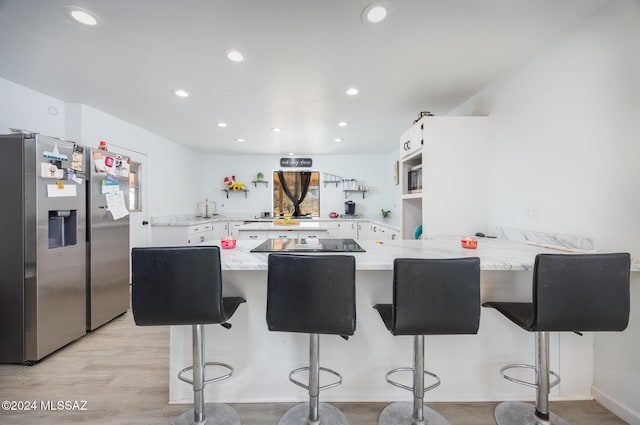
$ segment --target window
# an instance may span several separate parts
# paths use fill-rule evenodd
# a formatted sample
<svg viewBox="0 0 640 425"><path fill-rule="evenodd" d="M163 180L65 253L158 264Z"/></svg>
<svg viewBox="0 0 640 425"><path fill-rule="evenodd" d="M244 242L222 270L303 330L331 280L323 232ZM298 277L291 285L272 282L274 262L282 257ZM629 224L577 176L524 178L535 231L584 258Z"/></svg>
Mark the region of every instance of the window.
<svg viewBox="0 0 640 425"><path fill-rule="evenodd" d="M320 217L320 180L318 171L283 171L282 173L288 190L295 200L301 198L303 190L304 174L309 173L311 174L307 193L299 206L300 210L300 215L305 216ZM281 184L278 172L273 172L273 217L283 216L288 217L294 216L295 204L285 192L283 185Z"/></svg>
<svg viewBox="0 0 640 425"><path fill-rule="evenodd" d="M130 165L129 182L129 211L141 211L140 184L140 170L142 164L130 161Z"/></svg>

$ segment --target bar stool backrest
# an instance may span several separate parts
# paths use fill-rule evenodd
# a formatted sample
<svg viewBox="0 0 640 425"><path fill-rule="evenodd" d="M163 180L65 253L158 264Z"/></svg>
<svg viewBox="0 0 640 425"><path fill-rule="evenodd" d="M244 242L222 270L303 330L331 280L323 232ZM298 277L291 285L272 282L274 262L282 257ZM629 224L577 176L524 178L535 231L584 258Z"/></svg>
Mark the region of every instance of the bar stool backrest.
<svg viewBox="0 0 640 425"><path fill-rule="evenodd" d="M266 322L270 331L277 331L341 335L345 336L354 334L356 318L355 295L355 260L354 256L338 255L317 255L271 254L268 259L268 280Z"/></svg>
<svg viewBox="0 0 640 425"><path fill-rule="evenodd" d="M474 334L478 332L480 313L480 258L435 259L395 259L394 264L392 327L391 332L396 335Z"/></svg>
<svg viewBox="0 0 640 425"><path fill-rule="evenodd" d="M222 301L222 280L219 248L215 246L201 247L168 247L132 248L132 308L136 324L142 326L165 325L184 325L224 323L226 319L223 312Z"/></svg>
<svg viewBox="0 0 640 425"><path fill-rule="evenodd" d="M536 256L533 279L533 299L535 315L531 328L535 331L620 331L625 329L629 321L630 301L629 285L630 275L630 255L626 253L608 254L540 254Z"/></svg>

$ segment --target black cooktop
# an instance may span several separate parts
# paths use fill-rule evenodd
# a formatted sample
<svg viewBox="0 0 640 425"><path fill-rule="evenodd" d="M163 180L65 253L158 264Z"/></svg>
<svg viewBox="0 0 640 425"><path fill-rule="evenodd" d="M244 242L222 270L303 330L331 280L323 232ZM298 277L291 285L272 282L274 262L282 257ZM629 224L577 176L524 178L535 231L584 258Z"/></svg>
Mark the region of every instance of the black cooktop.
<svg viewBox="0 0 640 425"><path fill-rule="evenodd" d="M249 252L366 252L361 246L352 239L327 239L304 238L300 239L268 239Z"/></svg>

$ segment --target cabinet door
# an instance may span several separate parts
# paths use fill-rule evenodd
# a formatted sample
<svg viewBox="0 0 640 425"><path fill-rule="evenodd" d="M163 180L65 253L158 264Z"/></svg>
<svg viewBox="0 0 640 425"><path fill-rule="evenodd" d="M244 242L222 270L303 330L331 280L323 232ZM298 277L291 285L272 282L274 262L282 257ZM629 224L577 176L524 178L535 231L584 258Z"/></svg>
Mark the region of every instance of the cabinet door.
<svg viewBox="0 0 640 425"><path fill-rule="evenodd" d="M267 237L267 232L251 231L239 231L239 234L238 239L243 240L253 240L266 239Z"/></svg>
<svg viewBox="0 0 640 425"><path fill-rule="evenodd" d="M400 159L404 158L422 149L424 143L423 132L423 120L420 120L401 135L400 140Z"/></svg>
<svg viewBox="0 0 640 425"><path fill-rule="evenodd" d="M400 136L400 158L403 158L411 153L409 149L409 145L410 129L406 131Z"/></svg>
<svg viewBox="0 0 640 425"><path fill-rule="evenodd" d="M242 221L232 221L228 223L228 227L229 235L237 239L239 239L239 232L238 227L242 226L245 223Z"/></svg>
<svg viewBox="0 0 640 425"><path fill-rule="evenodd" d="M228 222L217 222L213 223L213 239L220 240L229 234L228 232L229 226Z"/></svg>
<svg viewBox="0 0 640 425"><path fill-rule="evenodd" d="M357 222L344 221L340 223L338 238L348 238L357 239Z"/></svg>
<svg viewBox="0 0 640 425"><path fill-rule="evenodd" d="M376 239L377 237L377 228L376 226L376 231L374 235L374 228L372 224L371 223L363 222L365 223L362 222L358 223L358 238L361 239L367 240Z"/></svg>
<svg viewBox="0 0 640 425"><path fill-rule="evenodd" d="M423 132L423 120L421 120L413 125L408 131L408 150L407 154L409 155L422 149L424 143Z"/></svg>

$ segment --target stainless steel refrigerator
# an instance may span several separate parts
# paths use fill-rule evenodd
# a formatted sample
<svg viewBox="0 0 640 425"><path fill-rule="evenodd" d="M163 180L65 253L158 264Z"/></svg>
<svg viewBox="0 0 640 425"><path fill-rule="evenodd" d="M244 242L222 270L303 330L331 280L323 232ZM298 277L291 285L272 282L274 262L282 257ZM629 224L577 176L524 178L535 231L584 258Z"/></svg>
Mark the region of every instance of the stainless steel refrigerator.
<svg viewBox="0 0 640 425"><path fill-rule="evenodd" d="M86 251L85 234L86 182L84 178L84 149L74 143L34 134L0 135L0 274L0 363L33 363L86 333Z"/></svg>
<svg viewBox="0 0 640 425"><path fill-rule="evenodd" d="M129 212L120 208L119 214L112 200L110 206L107 197L117 195L114 199L126 205L129 194L129 170L128 157L111 152L87 148L87 176L89 180L87 187L87 305L86 323L87 330L93 330L123 313L129 308Z"/></svg>

